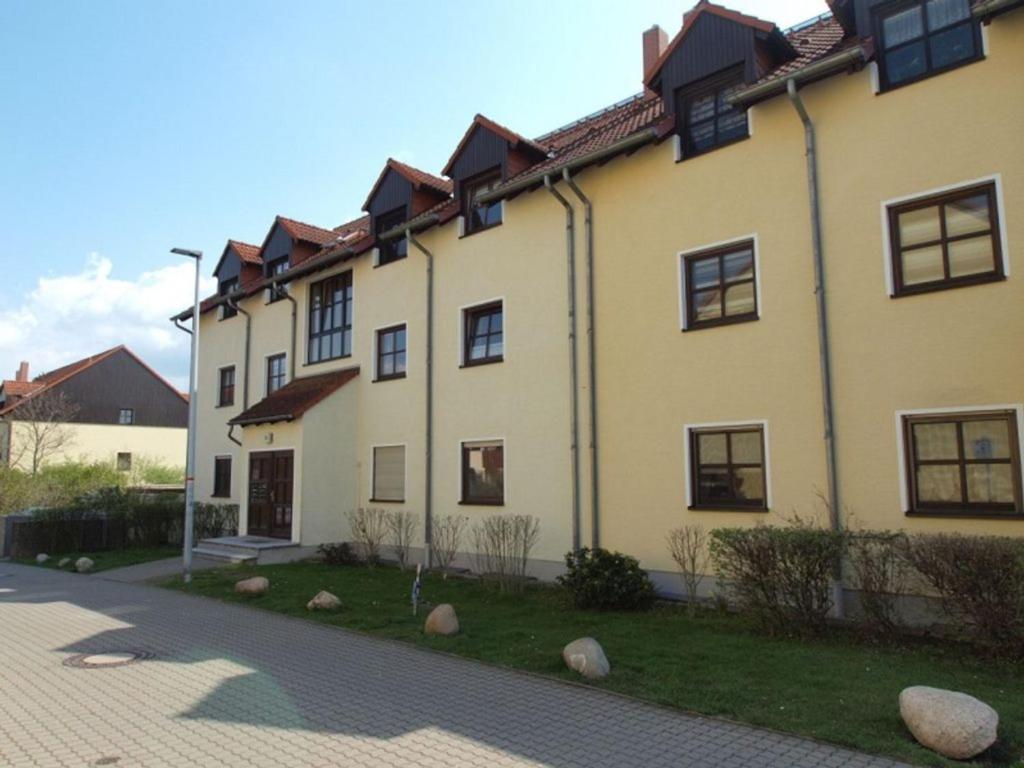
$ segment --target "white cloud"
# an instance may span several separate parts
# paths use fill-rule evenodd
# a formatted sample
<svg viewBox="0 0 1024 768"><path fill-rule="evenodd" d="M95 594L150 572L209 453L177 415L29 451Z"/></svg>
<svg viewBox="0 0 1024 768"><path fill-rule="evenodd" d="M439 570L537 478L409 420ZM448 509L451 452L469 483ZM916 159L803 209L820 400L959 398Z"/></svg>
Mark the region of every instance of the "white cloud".
<svg viewBox="0 0 1024 768"><path fill-rule="evenodd" d="M33 375L49 370L120 344L126 345L180 389L187 388L188 366L188 336L173 326L167 318L191 304L194 284L194 267L190 261L143 273L133 280L114 277L114 266L110 259L94 253L89 255L81 271L75 274L41 277L19 306L0 308L0 378L12 378L19 361L29 360ZM214 279L205 278L200 285L204 297L215 290Z"/></svg>

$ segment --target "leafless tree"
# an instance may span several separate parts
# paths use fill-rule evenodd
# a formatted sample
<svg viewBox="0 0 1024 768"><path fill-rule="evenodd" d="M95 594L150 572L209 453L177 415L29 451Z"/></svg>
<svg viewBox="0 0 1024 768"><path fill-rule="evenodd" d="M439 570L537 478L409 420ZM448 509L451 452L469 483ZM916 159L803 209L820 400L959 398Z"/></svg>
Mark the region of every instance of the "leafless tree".
<svg viewBox="0 0 1024 768"><path fill-rule="evenodd" d="M525 583L529 555L539 537L540 521L530 515L495 515L483 520L473 527L477 570L481 575L495 580L503 592L520 591Z"/></svg>
<svg viewBox="0 0 1024 768"><path fill-rule="evenodd" d="M709 556L707 536L702 526L693 525L673 529L667 536L669 552L679 569L687 595L688 607L691 614L696 610L699 587L709 566Z"/></svg>
<svg viewBox="0 0 1024 768"><path fill-rule="evenodd" d="M416 534L419 524L417 516L413 512L405 511L386 512L386 521L389 537L389 544L397 559L401 569L405 571L409 558L409 552L412 541Z"/></svg>
<svg viewBox="0 0 1024 768"><path fill-rule="evenodd" d="M11 466L28 466L32 476L36 474L45 462L69 448L74 443L74 431L69 423L77 413L78 408L64 393L51 391L28 396L12 411Z"/></svg>
<svg viewBox="0 0 1024 768"><path fill-rule="evenodd" d="M450 515L436 518L431 523L433 552L444 579L446 579L459 549L468 523L468 517L461 515Z"/></svg>
<svg viewBox="0 0 1024 768"><path fill-rule="evenodd" d="M362 552L367 564L371 567L379 563L381 547L388 533L388 529L386 513L383 509L371 508L359 508L348 512L346 516L350 525L352 535L362 548Z"/></svg>

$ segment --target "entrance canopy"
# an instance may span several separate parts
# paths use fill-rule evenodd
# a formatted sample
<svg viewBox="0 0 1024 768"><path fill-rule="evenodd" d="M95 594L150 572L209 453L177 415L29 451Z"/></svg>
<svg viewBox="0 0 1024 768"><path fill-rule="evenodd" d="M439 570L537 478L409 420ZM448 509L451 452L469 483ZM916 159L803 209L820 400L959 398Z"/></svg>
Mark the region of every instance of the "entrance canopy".
<svg viewBox="0 0 1024 768"><path fill-rule="evenodd" d="M294 421L307 411L330 395L359 374L359 367L354 367L308 377L296 378L230 420L228 424L242 427L263 424Z"/></svg>

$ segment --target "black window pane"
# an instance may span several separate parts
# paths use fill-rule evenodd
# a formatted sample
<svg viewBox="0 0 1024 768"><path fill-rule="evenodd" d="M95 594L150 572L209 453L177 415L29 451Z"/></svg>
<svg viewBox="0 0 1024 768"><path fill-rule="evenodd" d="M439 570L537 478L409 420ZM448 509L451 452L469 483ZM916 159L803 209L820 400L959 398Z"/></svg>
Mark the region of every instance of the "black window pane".
<svg viewBox="0 0 1024 768"><path fill-rule="evenodd" d="M688 116L691 123L695 123L710 119L714 116L716 108L716 94L713 93L695 98L689 104Z"/></svg>
<svg viewBox="0 0 1024 768"><path fill-rule="evenodd" d="M931 37L929 42L933 69L941 68L975 57L974 33L971 24L963 24L938 33Z"/></svg>
<svg viewBox="0 0 1024 768"><path fill-rule="evenodd" d="M689 130L689 140L691 147L691 151L695 151L700 152L712 148L715 144L715 126L713 121L691 126Z"/></svg>
<svg viewBox="0 0 1024 768"><path fill-rule="evenodd" d="M968 19L970 14L969 0L930 0L926 3L929 30L937 30L957 22Z"/></svg>
<svg viewBox="0 0 1024 768"><path fill-rule="evenodd" d="M718 133L718 142L721 143L745 137L748 133L747 124L747 113L734 110L730 110L725 114L719 118L717 127Z"/></svg>
<svg viewBox="0 0 1024 768"><path fill-rule="evenodd" d="M885 61L887 75L890 82L896 84L919 76L927 72L927 64L925 56L925 43L922 41L886 54Z"/></svg>
<svg viewBox="0 0 1024 768"><path fill-rule="evenodd" d="M923 18L920 6L915 6L899 11L886 17L883 22L883 37L886 48L890 48L920 37L924 34L924 27Z"/></svg>

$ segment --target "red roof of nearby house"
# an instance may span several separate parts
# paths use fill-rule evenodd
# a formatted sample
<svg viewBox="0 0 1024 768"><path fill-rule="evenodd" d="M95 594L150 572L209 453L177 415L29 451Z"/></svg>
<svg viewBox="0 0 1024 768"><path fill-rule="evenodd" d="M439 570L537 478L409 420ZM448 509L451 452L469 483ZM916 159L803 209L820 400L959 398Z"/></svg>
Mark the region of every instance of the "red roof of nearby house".
<svg viewBox="0 0 1024 768"><path fill-rule="evenodd" d="M261 249L259 246L235 240L228 240L228 246L234 249L242 262L259 265L262 264Z"/></svg>
<svg viewBox="0 0 1024 768"><path fill-rule="evenodd" d="M334 231L278 215L275 219L276 223L280 224L290 236L298 240L318 245L324 245L332 241L337 236Z"/></svg>
<svg viewBox="0 0 1024 768"><path fill-rule="evenodd" d="M180 397L187 400L187 396L178 391L165 379L128 348L124 345L119 345L103 352L90 356L35 377L32 382L4 382L3 386L5 393L14 394L13 390L8 389L8 384L21 385L22 389L28 384L34 388L14 402L5 404L0 410L0 416L8 414L30 399L40 396L51 389L119 352L123 352L131 356L151 374Z"/></svg>
<svg viewBox="0 0 1024 768"><path fill-rule="evenodd" d="M44 385L40 382L9 380L3 380L0 384L0 388L8 396L22 397Z"/></svg>
<svg viewBox="0 0 1024 768"><path fill-rule="evenodd" d="M234 425L244 426L295 420L359 374L359 368L355 367L302 378L296 378L233 418L227 423Z"/></svg>

